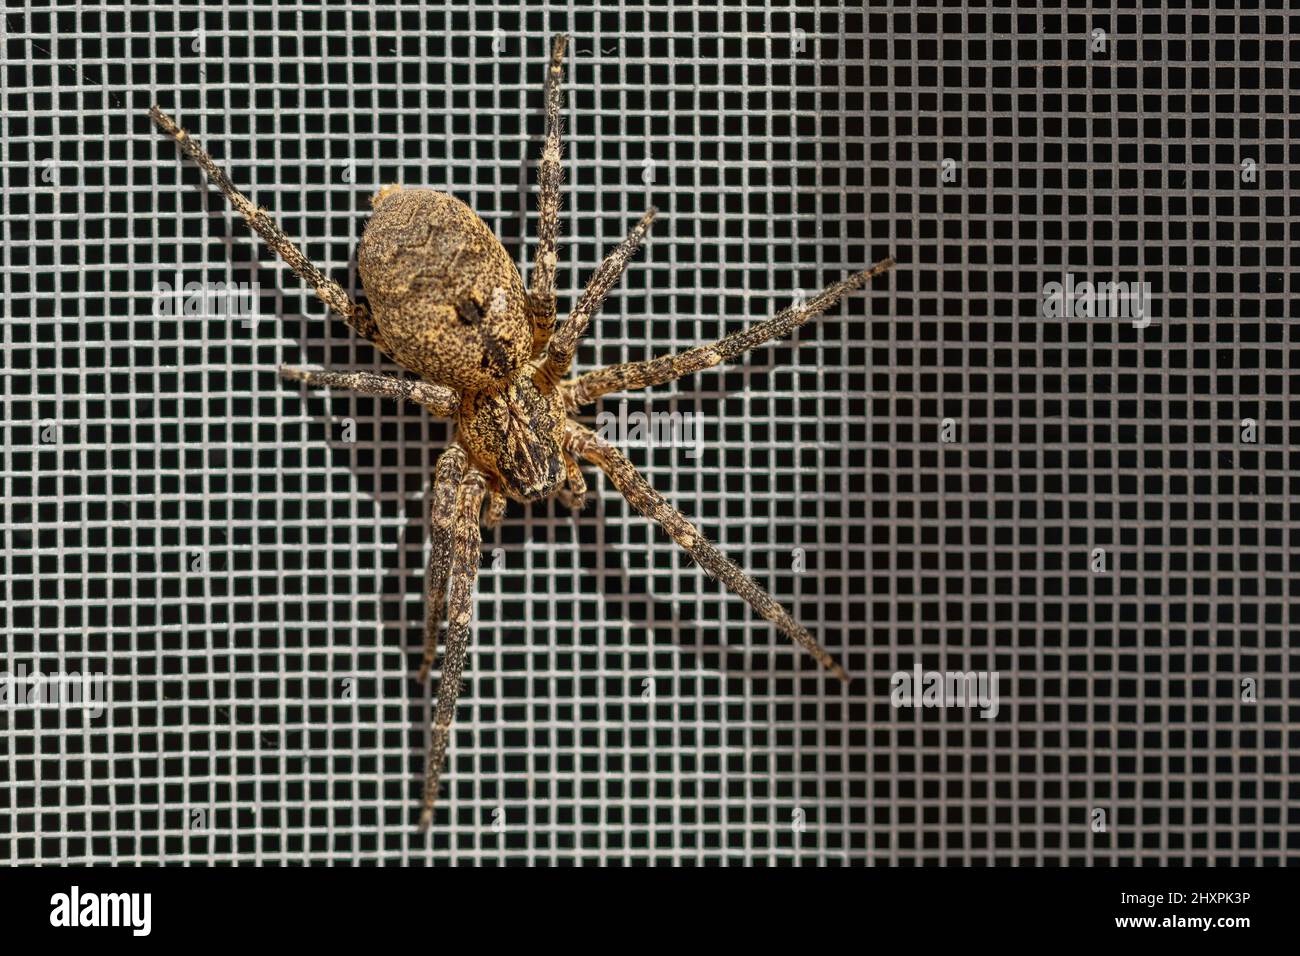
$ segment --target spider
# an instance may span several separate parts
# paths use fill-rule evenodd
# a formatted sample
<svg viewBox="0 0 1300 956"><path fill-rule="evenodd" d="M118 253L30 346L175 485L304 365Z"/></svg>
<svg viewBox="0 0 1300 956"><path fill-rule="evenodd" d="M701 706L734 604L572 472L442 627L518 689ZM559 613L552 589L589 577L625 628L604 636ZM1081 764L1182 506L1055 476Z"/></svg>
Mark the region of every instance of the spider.
<svg viewBox="0 0 1300 956"><path fill-rule="evenodd" d="M525 504L555 495L577 512L583 507L587 488L578 461L596 466L639 513L657 524L703 568L845 683L848 674L788 612L749 576L712 546L690 521L651 486L617 447L570 416L608 394L654 386L733 360L748 350L785 335L894 265L890 258L834 284L800 304L713 343L644 361L608 366L570 377L575 352L589 323L641 244L657 211L652 207L596 270L564 323L557 328L555 279L561 178L560 121L566 34L553 42L545 90L546 135L539 171L539 219L536 254L527 289L514 262L488 226L466 204L440 191L384 186L371 199L373 211L358 249L358 269L369 306L358 303L313 265L264 210L250 202L195 140L155 104L149 115L194 160L270 247L350 328L420 380L378 373L279 368L285 380L413 402L433 415L456 420L455 438L437 460L432 486L424 652L417 680L426 682L436 653L445 608L447 631L428 752L419 827L430 826L450 739L470 634L474 584L481 555L480 523L492 528L502 520L509 499Z"/></svg>

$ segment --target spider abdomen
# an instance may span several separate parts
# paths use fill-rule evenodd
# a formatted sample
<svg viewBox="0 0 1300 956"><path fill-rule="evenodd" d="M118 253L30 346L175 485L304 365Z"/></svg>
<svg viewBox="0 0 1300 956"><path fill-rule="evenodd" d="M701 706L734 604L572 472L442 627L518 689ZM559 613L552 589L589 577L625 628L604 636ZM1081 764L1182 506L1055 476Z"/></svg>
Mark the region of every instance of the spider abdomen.
<svg viewBox="0 0 1300 956"><path fill-rule="evenodd" d="M463 202L445 193L424 189L396 189L381 191L359 247L358 267L372 314L385 346L397 361L431 381L465 390L489 388L504 382L531 356L532 331L525 305L525 292L517 267L489 227Z"/></svg>

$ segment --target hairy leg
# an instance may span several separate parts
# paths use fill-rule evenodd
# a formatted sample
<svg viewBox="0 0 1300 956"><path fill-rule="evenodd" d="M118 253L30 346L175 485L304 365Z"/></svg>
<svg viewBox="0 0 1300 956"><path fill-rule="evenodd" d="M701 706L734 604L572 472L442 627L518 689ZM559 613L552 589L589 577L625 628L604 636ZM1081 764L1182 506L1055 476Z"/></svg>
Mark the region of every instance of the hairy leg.
<svg viewBox="0 0 1300 956"><path fill-rule="evenodd" d="M425 791L420 822L421 830L430 825L451 734L451 728L460 691L474 603L474 587L480 556L481 540L479 522L486 485L485 477L472 467L461 482L456 501L452 538L452 557L447 615L448 631L443 657L426 771Z"/></svg>
<svg viewBox="0 0 1300 956"><path fill-rule="evenodd" d="M435 479L431 490L430 511L429 515L431 547L426 579L426 599L425 642L423 658L417 679L423 683L428 677L436 652L438 634L446 602L446 591L452 556L452 532L456 511L457 494L467 462L467 455L459 445L452 445L440 456L435 469Z"/></svg>
<svg viewBox="0 0 1300 956"><path fill-rule="evenodd" d="M160 129L175 140L186 154L198 164L251 226L298 277L314 288L318 297L331 309L342 317L354 331L385 351L378 329L367 309L350 298L341 286L326 277L279 228L265 210L252 204L231 182L225 173L185 130L177 125L175 120L155 105L150 112L151 118Z"/></svg>
<svg viewBox="0 0 1300 956"><path fill-rule="evenodd" d="M619 280L626 268L628 263L639 247L657 211L653 206L644 215L625 240L607 256L592 276L582 296L564 324L554 334L547 349L544 370L554 382L568 373L578 343L585 331L591 317L600 307L606 295Z"/></svg>
<svg viewBox="0 0 1300 956"><path fill-rule="evenodd" d="M689 553L709 575L720 580L728 590L745 600L753 609L808 652L825 668L846 683L849 679L844 670L783 607L742 570L713 547L682 513L673 508L646 480L619 450L586 427L569 421L564 443L568 450L600 467L630 504L647 518L659 524L677 544Z"/></svg>
<svg viewBox="0 0 1300 956"><path fill-rule="evenodd" d="M300 381L312 386L350 390L369 395L413 402L423 407L435 416L448 418L456 416L460 403L458 393L447 387L390 375L362 372L316 371L281 365L278 373L287 380Z"/></svg>
<svg viewBox="0 0 1300 956"><path fill-rule="evenodd" d="M484 525L489 528L495 528L501 524L508 505L508 500L500 491L499 487L494 484L489 486L488 493L488 505L483 521Z"/></svg>
<svg viewBox="0 0 1300 956"><path fill-rule="evenodd" d="M712 344L696 347L680 353L668 354L647 361L615 365L591 371L564 384L573 409L588 404L606 394L655 386L730 361L750 349L790 334L795 329L894 265L893 259L886 259L869 269L851 276L827 288L804 304L787 309L770 320L752 325Z"/></svg>
<svg viewBox="0 0 1300 956"><path fill-rule="evenodd" d="M570 454L564 453L564 460L566 475L566 487L560 489L558 495L562 503L573 511L581 511L585 506L587 490L586 482L577 462Z"/></svg>
<svg viewBox="0 0 1300 956"><path fill-rule="evenodd" d="M568 40L567 34L555 38L546 83L546 141L539 171L539 208L538 241L535 261L531 275L528 299L533 325L533 357L540 355L550 338L555 325L558 220L562 171L560 146L561 140L561 108L564 56Z"/></svg>

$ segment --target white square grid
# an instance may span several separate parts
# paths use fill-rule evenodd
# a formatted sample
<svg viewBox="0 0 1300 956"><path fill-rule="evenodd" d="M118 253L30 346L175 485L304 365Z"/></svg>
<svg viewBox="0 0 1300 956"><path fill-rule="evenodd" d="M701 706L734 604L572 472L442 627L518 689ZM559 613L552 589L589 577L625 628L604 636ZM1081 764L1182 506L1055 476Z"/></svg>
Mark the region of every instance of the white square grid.
<svg viewBox="0 0 1300 956"><path fill-rule="evenodd" d="M1276 863L1296 856L1290 717L1295 541L1289 500L1292 273L1261 194L1289 195L1290 121L1278 122L1251 63L1290 55L1246 46L1264 18L1241 13L1214 27L1235 42L1207 81L1190 13L1009 13L994 5L486 4L217 5L209 7L10 4L4 16L0 218L4 320L0 661L5 669L109 674L106 713L0 708L0 861L19 863ZM375 187L394 181L449 190L476 208L524 269L532 259L545 54L559 31L573 33L566 97L561 308L649 203L662 210L650 240L578 352L584 369L709 342L887 254L900 269L783 342L730 367L629 397L629 408L702 414L709 445L698 460L675 448L630 453L655 486L782 601L859 677L843 689L711 581L594 474L592 502L576 524L558 503L511 508L501 529L485 532L472 647L434 834L416 833L429 695L413 681L423 637L424 485L450 428L412 407L285 385L278 364L392 370L300 287L145 115L158 101L331 276L356 288L355 250ZM1162 296L1161 323L1149 329L1039 320L1042 286L1065 272L1140 272ZM927 667L1001 672L1001 716L891 708L889 676L919 660ZM152 288L182 269L186 280L260 282L258 323L156 317ZM1234 172L1249 152L1265 171L1253 191ZM1086 48L1094 25L1115 37L1105 62ZM1244 417L1263 423L1257 449L1236 440ZM1239 94L1231 105L1194 94L1212 83ZM1113 575L1088 570L1095 547L1109 550ZM1241 678L1258 679L1259 704L1240 703ZM938 441L943 417L960 423L956 444ZM1263 368L1279 373L1268 393L1252 383ZM1209 122L1225 155L1201 150Z"/></svg>

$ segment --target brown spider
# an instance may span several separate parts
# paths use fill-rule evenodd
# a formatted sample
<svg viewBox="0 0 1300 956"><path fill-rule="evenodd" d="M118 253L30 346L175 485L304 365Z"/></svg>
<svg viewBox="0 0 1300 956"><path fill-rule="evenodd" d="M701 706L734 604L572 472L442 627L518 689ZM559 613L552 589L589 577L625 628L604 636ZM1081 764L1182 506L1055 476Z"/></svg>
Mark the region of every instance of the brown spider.
<svg viewBox="0 0 1300 956"><path fill-rule="evenodd" d="M457 419L457 437L437 461L433 485L424 654L418 680L428 679L445 605L448 628L426 770L421 829L430 824L460 688L473 608L473 588L480 556L480 523L499 524L509 498L525 503L556 495L576 510L582 508L587 486L576 462L581 458L599 467L634 508L663 528L698 563L841 680L849 680L843 668L757 583L718 551L644 479L616 447L568 415L608 394L658 385L733 359L743 352L786 334L894 265L889 259L832 285L809 300L717 342L647 361L608 366L568 379L576 348L589 322L637 250L656 211L650 208L623 242L598 267L565 323L556 330L556 253L561 174L560 116L563 63L568 37L561 34L554 42L546 85L546 142L539 170L538 247L528 289L500 241L470 208L450 195L430 190L385 186L371 200L374 210L359 247L358 266L370 308L358 303L314 266L263 210L249 202L191 137L155 105L150 116L207 174L260 236L353 330L423 381L382 374L280 368L285 379L414 402L437 416Z"/></svg>

